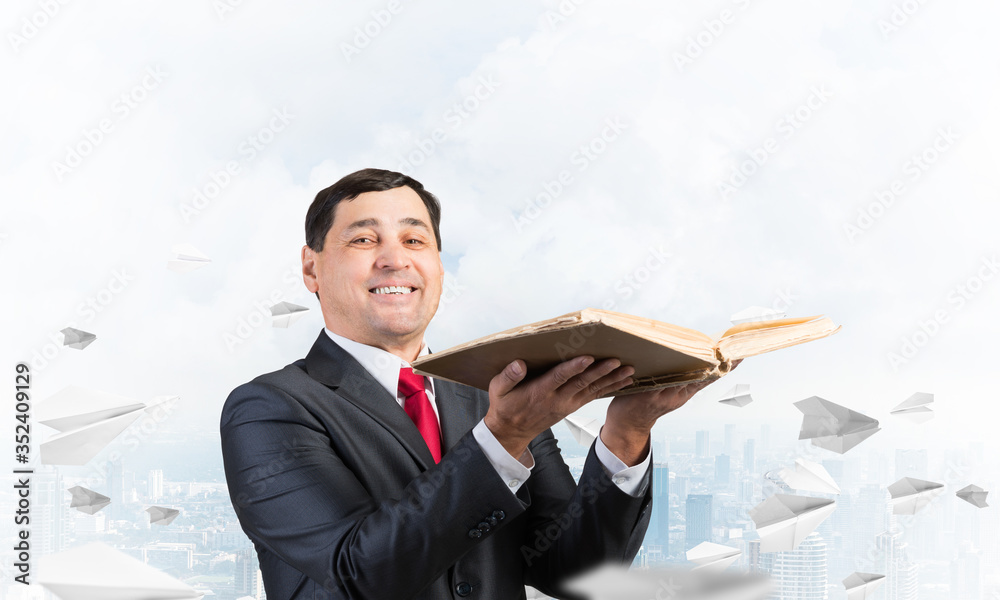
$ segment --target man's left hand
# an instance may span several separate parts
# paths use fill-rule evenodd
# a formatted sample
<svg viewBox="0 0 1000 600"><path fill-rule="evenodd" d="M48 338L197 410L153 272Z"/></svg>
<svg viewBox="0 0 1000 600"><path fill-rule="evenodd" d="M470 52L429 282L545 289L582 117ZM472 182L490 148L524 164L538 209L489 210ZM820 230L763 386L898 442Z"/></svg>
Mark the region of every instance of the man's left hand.
<svg viewBox="0 0 1000 600"><path fill-rule="evenodd" d="M717 380L713 379L693 383L624 395L615 397L608 408L606 421L600 433L601 439L607 447L611 451L628 466L633 466L643 461L649 451L650 433L652 427L660 417L681 407L697 393ZM734 369L741 361L735 361L730 370Z"/></svg>

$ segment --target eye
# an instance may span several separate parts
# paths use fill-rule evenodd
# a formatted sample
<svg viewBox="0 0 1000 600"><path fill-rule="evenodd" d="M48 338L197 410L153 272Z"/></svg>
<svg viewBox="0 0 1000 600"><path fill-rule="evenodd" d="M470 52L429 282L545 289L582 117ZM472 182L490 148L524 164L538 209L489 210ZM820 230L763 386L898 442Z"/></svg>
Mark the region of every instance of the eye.
<svg viewBox="0 0 1000 600"><path fill-rule="evenodd" d="M413 238L406 240L407 241L405 242L411 245L419 245L423 244L423 241L415 238ZM410 244L411 242L414 244Z"/></svg>
<svg viewBox="0 0 1000 600"><path fill-rule="evenodd" d="M367 244L362 244L362 242L373 242L375 241L368 237L360 237L355 239L350 243L355 244L365 245Z"/></svg>

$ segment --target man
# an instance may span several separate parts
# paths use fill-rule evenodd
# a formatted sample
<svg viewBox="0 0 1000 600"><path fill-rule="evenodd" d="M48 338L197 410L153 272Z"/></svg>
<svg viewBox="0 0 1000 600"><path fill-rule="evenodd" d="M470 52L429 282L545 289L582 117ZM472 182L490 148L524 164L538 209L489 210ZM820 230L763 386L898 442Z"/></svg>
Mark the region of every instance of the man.
<svg viewBox="0 0 1000 600"><path fill-rule="evenodd" d="M560 596L560 580L606 561L628 564L637 552L650 517L650 429L658 417L684 404L703 384L615 397L597 441L591 448L578 486L573 480L549 428L590 401L630 384L633 369L612 359L595 362L592 357L576 357L529 381L522 360L514 361L492 379L488 393L457 384L414 376L408 364L428 351L423 334L437 308L443 284L438 202L418 181L398 173L367 168L347 176L318 194L307 215L302 261L305 286L318 296L326 327L305 358L236 388L227 400L221 416L222 448L230 494L242 527L256 545L268 600L347 598L524 598L524 584Z"/></svg>

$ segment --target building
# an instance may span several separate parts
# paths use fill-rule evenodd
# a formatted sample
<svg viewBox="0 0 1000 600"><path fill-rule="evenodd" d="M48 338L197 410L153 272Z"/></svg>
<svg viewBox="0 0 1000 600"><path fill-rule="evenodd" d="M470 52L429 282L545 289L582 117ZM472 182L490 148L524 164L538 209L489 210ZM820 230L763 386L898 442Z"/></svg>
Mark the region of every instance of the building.
<svg viewBox="0 0 1000 600"><path fill-rule="evenodd" d="M152 470L148 472L147 481L147 489L146 494L148 499L154 502L160 500L163 496L163 474L162 470Z"/></svg>
<svg viewBox="0 0 1000 600"><path fill-rule="evenodd" d="M728 487L730 480L730 456L726 454L720 454L715 457L715 481L716 485L721 486Z"/></svg>
<svg viewBox="0 0 1000 600"><path fill-rule="evenodd" d="M697 457L710 457L710 452L709 446L710 442L709 431L705 430L696 431L696 436L695 453Z"/></svg>
<svg viewBox="0 0 1000 600"><path fill-rule="evenodd" d="M875 543L880 556L879 572L885 574L886 580L883 586L883 599L888 600L917 600L918 596L917 565L909 560L906 554L906 543L901 542L902 533L897 529L886 531L876 536Z"/></svg>
<svg viewBox="0 0 1000 600"><path fill-rule="evenodd" d="M236 564L235 581L234 586L237 597L249 596L258 600L264 600L264 590L257 555L253 549L241 551L237 553Z"/></svg>
<svg viewBox="0 0 1000 600"><path fill-rule="evenodd" d="M712 542L712 502L713 496L709 494L695 494L687 496L686 505L685 541L684 550L688 550L705 541Z"/></svg>
<svg viewBox="0 0 1000 600"><path fill-rule="evenodd" d="M771 599L776 600L828 600L827 585L828 581L826 544L817 532L813 532L792 551L774 553L771 575L773 588Z"/></svg>
<svg viewBox="0 0 1000 600"><path fill-rule="evenodd" d="M652 513L650 523L645 536L645 544L663 546L665 554L669 554L669 520L670 508L669 495L670 489L669 468L666 463L654 463L653 468Z"/></svg>
<svg viewBox="0 0 1000 600"><path fill-rule="evenodd" d="M747 472L752 474L757 472L756 455L756 441L752 438L746 440L744 444L743 461L743 469Z"/></svg>

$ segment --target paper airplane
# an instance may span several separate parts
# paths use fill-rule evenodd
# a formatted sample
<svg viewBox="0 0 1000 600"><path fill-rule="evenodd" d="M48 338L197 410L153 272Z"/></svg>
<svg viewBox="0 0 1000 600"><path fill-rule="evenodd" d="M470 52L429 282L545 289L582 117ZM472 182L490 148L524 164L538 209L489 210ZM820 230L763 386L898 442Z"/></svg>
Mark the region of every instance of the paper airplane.
<svg viewBox="0 0 1000 600"><path fill-rule="evenodd" d="M843 580L847 593L848 600L865 600L870 598L874 598L875 591L885 582L885 575L855 572Z"/></svg>
<svg viewBox="0 0 1000 600"><path fill-rule="evenodd" d="M799 439L811 439L813 445L835 452L843 454L880 430L878 421L867 416L819 397L815 396L793 403L804 414Z"/></svg>
<svg viewBox="0 0 1000 600"><path fill-rule="evenodd" d="M200 251L189 244L178 244L173 247L172 251L176 258L167 261L168 269L180 273L192 271L208 264L211 260Z"/></svg>
<svg viewBox="0 0 1000 600"><path fill-rule="evenodd" d="M753 401L753 400L749 392L750 388L749 384L737 384L727 392L719 402L725 404L738 407L744 407Z"/></svg>
<svg viewBox="0 0 1000 600"><path fill-rule="evenodd" d="M83 349L96 340L97 335L70 327L60 330L64 337L63 345L76 349Z"/></svg>
<svg viewBox="0 0 1000 600"><path fill-rule="evenodd" d="M92 515L96 513L111 503L110 498L101 494L81 486L76 486L68 490L72 495L71 508L76 508L81 512Z"/></svg>
<svg viewBox="0 0 1000 600"><path fill-rule="evenodd" d="M753 306L742 310L732 315L730 320L733 326L747 323L758 322L780 319L785 317L787 313L772 308L768 308L757 306Z"/></svg>
<svg viewBox="0 0 1000 600"><path fill-rule="evenodd" d="M75 386L68 386L36 406L36 417L39 422L60 431L40 445L42 464L59 465L84 465L95 456L132 423L142 415L142 411L168 399L176 397L165 396L156 399L149 406L127 398Z"/></svg>
<svg viewBox="0 0 1000 600"><path fill-rule="evenodd" d="M908 477L904 477L887 487L892 497L893 514L913 515L929 504L932 499L944 491L943 484Z"/></svg>
<svg viewBox="0 0 1000 600"><path fill-rule="evenodd" d="M656 598L675 600L766 600L771 592L771 583L767 576L759 574L696 571L676 568L662 569L629 570L626 566L608 564L567 581L563 586L567 592L571 592L589 600L649 600Z"/></svg>
<svg viewBox="0 0 1000 600"><path fill-rule="evenodd" d="M989 506L986 501L987 496L989 492L978 486L974 485L969 485L956 492L956 496L980 508L984 508Z"/></svg>
<svg viewBox="0 0 1000 600"><path fill-rule="evenodd" d="M584 447L588 447L593 444L599 434L601 424L598 419L589 418L569 415L564 420L577 442Z"/></svg>
<svg viewBox="0 0 1000 600"><path fill-rule="evenodd" d="M170 524L179 514L179 510L171 508L156 506L152 506L144 510L150 515L150 523L165 526Z"/></svg>
<svg viewBox="0 0 1000 600"><path fill-rule="evenodd" d="M918 424L923 423L933 418L933 411L929 406L933 401L933 394L919 392L914 394L909 398L895 407L890 412L891 415L902 417Z"/></svg>
<svg viewBox="0 0 1000 600"><path fill-rule="evenodd" d="M830 494L840 494L841 490L835 481L821 464L815 463L801 458L795 460L795 469L785 468L779 472L779 477L791 488L796 490Z"/></svg>
<svg viewBox="0 0 1000 600"><path fill-rule="evenodd" d="M699 544L686 552L686 559L697 564L691 570L719 571L723 571L738 559L742 552L739 549L724 545L717 544L705 541Z"/></svg>
<svg viewBox="0 0 1000 600"><path fill-rule="evenodd" d="M757 532L761 538L761 552L792 551L824 520L834 511L836 504L834 500L830 499L784 494L775 494L751 509L749 513L756 526Z"/></svg>
<svg viewBox="0 0 1000 600"><path fill-rule="evenodd" d="M270 311L272 315L272 326L279 328L287 328L302 317L310 309L288 302L282 301L270 307Z"/></svg>
<svg viewBox="0 0 1000 600"><path fill-rule="evenodd" d="M95 542L61 552L39 556L37 566L38 572L36 581L62 600L197 600L203 597L202 593L131 556L125 554L102 543Z"/></svg>

